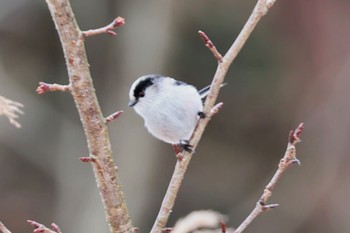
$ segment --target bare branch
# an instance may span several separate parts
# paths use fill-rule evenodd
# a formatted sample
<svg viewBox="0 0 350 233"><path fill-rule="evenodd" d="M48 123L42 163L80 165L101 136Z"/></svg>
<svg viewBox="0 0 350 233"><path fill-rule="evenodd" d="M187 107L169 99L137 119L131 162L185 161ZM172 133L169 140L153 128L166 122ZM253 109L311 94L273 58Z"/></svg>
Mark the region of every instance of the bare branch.
<svg viewBox="0 0 350 233"><path fill-rule="evenodd" d="M113 22L106 26L101 28L88 30L89 31L82 31L83 35L86 37L88 37L100 34L108 34L112 36L117 36L117 34L114 30L118 27L123 26L125 23L125 19L121 17L118 16L117 18L113 20Z"/></svg>
<svg viewBox="0 0 350 233"><path fill-rule="evenodd" d="M289 143L293 144L294 145L299 142L300 142L300 135L302 132L304 128L304 124L302 122L295 130L291 130L290 132L289 139Z"/></svg>
<svg viewBox="0 0 350 233"><path fill-rule="evenodd" d="M243 232L250 223L260 214L265 211L278 207L278 204L272 204L266 205L267 201L271 196L273 191L276 184L280 178L284 173L291 165L295 164L295 161L299 161L296 158L296 151L295 144L299 141L299 137L302 132L304 126L302 122L296 129L297 130L293 130L293 134L298 140L291 141L289 135L289 140L286 151L283 158L280 161L276 172L270 181L265 188L263 193L256 205L254 209L249 215L242 223L233 233L239 233Z"/></svg>
<svg viewBox="0 0 350 233"><path fill-rule="evenodd" d="M238 54L261 18L267 13L269 8L274 4L274 0L258 0L256 5L252 13L237 38L223 58L219 63L215 74L207 97L204 106L204 112L207 116L212 109L217 99L221 85L231 64ZM165 226L172 211L177 195L180 186L192 157L192 154L187 152L183 152L182 160L177 161L174 171L157 217L150 233L161 233ZM206 127L211 117L207 117L199 121L190 141L190 145L193 145L193 152L197 146Z"/></svg>
<svg viewBox="0 0 350 233"><path fill-rule="evenodd" d="M213 54L216 59L220 62L222 62L222 58L223 58L221 54L218 51L213 43L206 34L202 31L198 31L198 32L200 36L203 40L205 44L208 48Z"/></svg>
<svg viewBox="0 0 350 233"><path fill-rule="evenodd" d="M58 233L62 233L62 232L58 225L54 223L53 224L52 222L51 227L54 231Z"/></svg>
<svg viewBox="0 0 350 233"><path fill-rule="evenodd" d="M31 220L27 220L28 223L35 228L33 231L35 233L62 233L60 229L57 224L53 223L51 224L51 228L53 229L48 228L44 225L37 222Z"/></svg>
<svg viewBox="0 0 350 233"><path fill-rule="evenodd" d="M39 86L37 87L36 92L39 94L43 94L50 91L68 91L70 90L70 86L68 85L53 84L49 84L44 82L39 82Z"/></svg>
<svg viewBox="0 0 350 233"><path fill-rule="evenodd" d="M86 157L80 157L79 160L83 162L87 162L85 163L90 162L96 162L96 157L91 155L92 156Z"/></svg>
<svg viewBox="0 0 350 233"><path fill-rule="evenodd" d="M105 118L106 123L109 123L120 117L123 112L124 111L118 111L114 113L113 113Z"/></svg>
<svg viewBox="0 0 350 233"><path fill-rule="evenodd" d="M217 104L210 110L209 114L210 112L210 117L218 113L221 108L222 108L223 104L223 102L221 102Z"/></svg>
<svg viewBox="0 0 350 233"><path fill-rule="evenodd" d="M94 155L96 161L91 163L104 206L106 218L111 233L115 233L134 232L131 221L125 201L116 167L113 159L110 141L107 126L97 99L92 80L84 44L84 36L78 26L70 4L69 0L46 0L61 41L68 71L70 91L77 107L87 140L88 147L90 155ZM125 23L122 18L117 18L113 23L102 29L97 29L97 31L87 32L87 36L101 33L102 31L111 34L113 29Z"/></svg>
<svg viewBox="0 0 350 233"><path fill-rule="evenodd" d="M5 233L11 233L11 231L7 228L6 227L0 220L0 232Z"/></svg>
<svg viewBox="0 0 350 233"><path fill-rule="evenodd" d="M23 112L20 108L24 107L23 106L21 103L14 101L13 101L2 96L0 96L0 116L3 115L7 117L11 124L18 128L22 127L21 126L17 121L16 119L19 117L18 114L23 114Z"/></svg>

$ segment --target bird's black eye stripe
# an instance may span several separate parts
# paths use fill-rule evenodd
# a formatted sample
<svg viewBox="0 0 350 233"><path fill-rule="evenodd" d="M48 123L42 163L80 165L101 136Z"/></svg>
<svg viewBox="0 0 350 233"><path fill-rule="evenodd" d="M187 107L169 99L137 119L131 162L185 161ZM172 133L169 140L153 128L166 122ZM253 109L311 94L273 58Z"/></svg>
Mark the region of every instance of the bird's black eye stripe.
<svg viewBox="0 0 350 233"><path fill-rule="evenodd" d="M137 100L140 97L144 97L145 95L145 89L150 86L154 84L154 79L150 77L151 78L147 78L139 82L137 86L135 87L134 92L134 96Z"/></svg>

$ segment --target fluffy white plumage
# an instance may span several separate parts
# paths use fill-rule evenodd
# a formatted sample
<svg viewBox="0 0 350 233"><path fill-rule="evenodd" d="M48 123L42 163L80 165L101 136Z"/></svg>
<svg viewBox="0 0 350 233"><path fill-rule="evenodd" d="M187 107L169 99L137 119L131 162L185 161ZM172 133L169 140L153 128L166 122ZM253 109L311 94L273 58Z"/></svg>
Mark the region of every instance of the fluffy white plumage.
<svg viewBox="0 0 350 233"><path fill-rule="evenodd" d="M198 113L203 111L203 104L201 98L205 97L205 93L201 93L193 86L176 80L172 78L158 75L146 75L137 79L132 85L129 94L130 99L129 106L133 106L135 110L144 120L145 126L152 135L161 140L171 144L181 144L181 141L189 140L196 126L199 117ZM208 88L204 89L207 93Z"/></svg>

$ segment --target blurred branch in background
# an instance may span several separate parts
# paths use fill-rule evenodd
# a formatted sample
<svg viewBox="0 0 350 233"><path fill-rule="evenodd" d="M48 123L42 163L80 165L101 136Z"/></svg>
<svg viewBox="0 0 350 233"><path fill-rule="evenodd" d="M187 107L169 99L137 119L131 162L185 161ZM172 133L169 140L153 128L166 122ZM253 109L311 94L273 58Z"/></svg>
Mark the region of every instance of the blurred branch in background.
<svg viewBox="0 0 350 233"><path fill-rule="evenodd" d="M12 232L8 229L7 228L0 220L0 232L5 233L10 233Z"/></svg>
<svg viewBox="0 0 350 233"><path fill-rule="evenodd" d="M19 117L18 114L23 114L23 111L19 108L21 108L24 106L20 103L15 101L13 101L2 96L0 96L0 116L3 115L7 117L11 124L18 128L22 127L21 126L16 119Z"/></svg>
<svg viewBox="0 0 350 233"><path fill-rule="evenodd" d="M300 161L296 157L296 150L295 146L300 140L300 136L304 128L304 124L302 122L295 130L291 130L289 137L287 148L285 154L279 163L278 168L271 180L266 186L262 195L256 204L256 206L246 219L242 223L233 233L240 233L244 231L249 224L259 215L263 212L274 208L278 206L278 204L266 204L271 196L274 189L277 183L280 178L289 167L294 164L300 164Z"/></svg>
<svg viewBox="0 0 350 233"><path fill-rule="evenodd" d="M58 226L57 224L53 223L51 225L51 229L46 227L46 226L37 222L31 220L27 220L28 223L34 228L33 232L36 233L62 233L62 232Z"/></svg>

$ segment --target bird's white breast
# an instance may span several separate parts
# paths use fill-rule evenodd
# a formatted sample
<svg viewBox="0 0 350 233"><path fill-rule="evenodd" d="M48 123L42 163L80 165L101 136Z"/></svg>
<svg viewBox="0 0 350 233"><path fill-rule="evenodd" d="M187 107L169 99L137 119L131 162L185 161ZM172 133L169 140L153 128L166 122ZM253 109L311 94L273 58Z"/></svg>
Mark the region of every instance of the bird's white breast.
<svg viewBox="0 0 350 233"><path fill-rule="evenodd" d="M160 92L152 96L152 94L146 92L146 95L135 107L136 112L143 117L145 121L145 125L149 132L157 138L171 144L178 144L180 140L189 140L198 121L198 112L202 111L203 105L200 97L197 91L193 86L187 85L175 85L165 88Z"/></svg>

